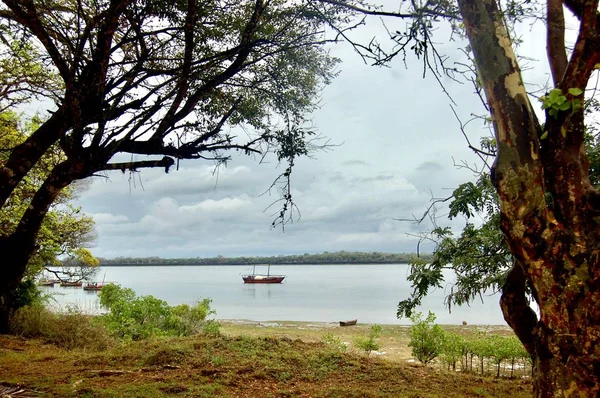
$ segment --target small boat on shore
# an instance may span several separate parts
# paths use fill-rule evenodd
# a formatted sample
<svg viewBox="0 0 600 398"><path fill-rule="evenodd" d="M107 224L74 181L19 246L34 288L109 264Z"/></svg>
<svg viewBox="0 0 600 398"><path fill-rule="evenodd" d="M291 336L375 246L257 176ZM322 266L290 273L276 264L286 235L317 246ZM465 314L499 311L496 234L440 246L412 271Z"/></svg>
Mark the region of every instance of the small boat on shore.
<svg viewBox="0 0 600 398"><path fill-rule="evenodd" d="M353 319L355 320L339 321L339 324L341 327L350 326L356 325L357 321L357 319Z"/></svg>
<svg viewBox="0 0 600 398"><path fill-rule="evenodd" d="M272 284L281 283L285 279L285 275L271 275L270 272L270 263L268 266L268 274L255 274L255 266L253 266L253 273L246 275L242 275L242 280L243 278L244 283L256 284L260 283L267 284Z"/></svg>

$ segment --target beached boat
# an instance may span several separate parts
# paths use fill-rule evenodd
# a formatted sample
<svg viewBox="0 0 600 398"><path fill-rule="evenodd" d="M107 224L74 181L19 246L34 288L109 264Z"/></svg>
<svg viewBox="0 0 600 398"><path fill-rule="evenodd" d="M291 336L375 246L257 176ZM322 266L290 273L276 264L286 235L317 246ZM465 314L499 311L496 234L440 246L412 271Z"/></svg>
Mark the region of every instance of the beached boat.
<svg viewBox="0 0 600 398"><path fill-rule="evenodd" d="M357 321L357 319L353 319L355 320L339 321L339 325L342 326L351 326L356 325Z"/></svg>
<svg viewBox="0 0 600 398"><path fill-rule="evenodd" d="M255 266L253 266L253 273L246 275L242 275L242 280L243 278L244 283L254 283L252 284L264 283L273 284L280 283L284 280L285 276L283 275L271 275L270 272L270 263L268 266L268 270L267 274L255 274Z"/></svg>

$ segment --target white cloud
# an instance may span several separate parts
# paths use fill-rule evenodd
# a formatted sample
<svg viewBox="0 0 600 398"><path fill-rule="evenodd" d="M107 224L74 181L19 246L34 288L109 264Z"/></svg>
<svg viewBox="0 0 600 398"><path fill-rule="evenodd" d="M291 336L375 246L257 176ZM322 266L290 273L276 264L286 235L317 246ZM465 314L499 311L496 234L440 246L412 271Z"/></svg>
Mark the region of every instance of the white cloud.
<svg viewBox="0 0 600 398"><path fill-rule="evenodd" d="M107 213L96 213L94 214L90 214L93 218L96 224L113 224L126 222L129 220L127 216L123 215L115 215Z"/></svg>
<svg viewBox="0 0 600 398"><path fill-rule="evenodd" d="M472 176L469 170L456 168L453 162L464 160L472 162L476 159L469 150L448 101L434 78L422 79L420 64L411 60L407 70L399 59L388 69L374 68L364 64L348 46L337 46L331 52L343 59L340 76L323 92L321 109L313 114L313 121L323 135L339 146L330 151L315 153L314 159L298 158L292 177L292 193L302 215L299 221L287 226L285 231L269 228L278 208L274 206L265 211L279 196L277 189L262 195L284 168L271 158L264 164L258 164L258 159L235 155L228 167L215 170L213 163L199 160L181 162L179 169L166 174L160 170L147 170L135 175L113 173L109 180L97 178L79 200L85 212L94 214L97 221L98 239L94 254L105 257L134 256L192 257L218 255L251 255L353 250L410 252L416 249L416 237L406 235L427 227L393 220L422 214L433 197L448 197L454 188ZM472 87L443 79L444 84L457 103L455 108L459 116L467 120L481 109L480 99L472 94ZM472 122L465 131L473 142L478 142L480 135L490 132ZM460 226L465 220L452 220L451 225ZM456 43L444 45L442 50L454 47Z"/></svg>

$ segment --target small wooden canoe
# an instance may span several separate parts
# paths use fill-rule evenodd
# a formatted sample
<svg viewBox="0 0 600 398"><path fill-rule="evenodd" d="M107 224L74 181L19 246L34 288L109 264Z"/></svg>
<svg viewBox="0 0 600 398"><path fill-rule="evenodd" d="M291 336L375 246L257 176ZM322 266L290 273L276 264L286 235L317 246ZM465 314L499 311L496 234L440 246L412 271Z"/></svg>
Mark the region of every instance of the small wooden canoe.
<svg viewBox="0 0 600 398"><path fill-rule="evenodd" d="M355 320L339 321L340 326L351 326L356 325L357 321L357 319L353 319Z"/></svg>

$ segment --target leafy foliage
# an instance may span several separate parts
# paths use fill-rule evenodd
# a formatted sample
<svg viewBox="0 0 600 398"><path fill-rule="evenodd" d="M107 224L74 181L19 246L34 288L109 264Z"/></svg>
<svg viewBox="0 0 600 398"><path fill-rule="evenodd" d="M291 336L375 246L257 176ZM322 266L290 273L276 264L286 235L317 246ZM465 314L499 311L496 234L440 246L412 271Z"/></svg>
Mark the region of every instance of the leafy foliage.
<svg viewBox="0 0 600 398"><path fill-rule="evenodd" d="M326 333L321 337L321 341L336 351L345 352L347 349L347 347L341 339L341 338L330 333Z"/></svg>
<svg viewBox="0 0 600 398"><path fill-rule="evenodd" d="M0 166L0 211L9 210L16 206L24 210L14 214L15 223L2 229L0 249L16 248L15 254L7 269L7 278L0 282L0 293L17 283L36 247L35 235L57 230L41 226L52 204L60 200L63 191L76 181L114 170L135 172L148 167L163 168L167 172L182 159L203 159L223 166L236 152L255 156L261 160L270 154L288 166L277 186L282 198L282 211L275 213L275 226L292 220L293 203L289 179L295 159L323 146L315 142L316 133L309 128L305 115L317 107L318 93L335 75L337 60L324 47L333 40L327 37L325 27L338 28L347 23L350 12L342 7L324 3L251 0L224 3L215 0L166 2L156 1L41 2L10 0L0 5L0 44L1 90L11 91L10 96L0 97L0 106L21 105L35 97L45 104L55 104L48 119L40 120L28 135L5 146L7 158ZM16 201L19 182L34 178L44 185L34 184L27 204ZM51 155L44 174L35 178L35 165ZM119 153L131 155L132 162L116 162Z"/></svg>
<svg viewBox="0 0 600 398"><path fill-rule="evenodd" d="M445 332L435 323L436 315L430 311L424 320L421 313L415 313L411 318L412 324L409 330L410 341L409 342L409 347L412 347L412 355L422 363L427 364L439 356L442 351L445 337Z"/></svg>
<svg viewBox="0 0 600 398"><path fill-rule="evenodd" d="M122 339L141 340L156 336L186 336L200 332L204 327L211 334L218 334L218 322L208 322L207 318L216 312L210 308L211 299L205 299L193 306L184 304L172 307L164 301L151 296L138 297L131 288L123 288L115 284L109 284L100 291L100 304L111 312L97 317L98 321L107 328L111 334Z"/></svg>
<svg viewBox="0 0 600 398"><path fill-rule="evenodd" d="M379 325L375 324L371 326L368 338L358 336L354 341L354 345L358 348L362 350L368 355L373 351L379 350L380 346L377 340L383 328Z"/></svg>
<svg viewBox="0 0 600 398"><path fill-rule="evenodd" d="M482 173L475 183L469 182L462 184L453 192L449 206L450 210L449 218L463 216L468 220L476 217L484 221L478 226L468 221L460 234L457 237L449 227L436 227L423 238L436 242L436 246L432 258L424 257L414 257L410 262L410 273L407 279L412 283L413 291L410 297L400 302L398 306L397 317L410 317L415 308L420 304L423 297L434 287L441 287L446 277L444 271L454 271L456 280L445 300L447 306L467 304L488 290L494 292L500 289L513 260L500 229L500 216L497 196L487 173Z"/></svg>
<svg viewBox="0 0 600 398"><path fill-rule="evenodd" d="M82 247L93 239L93 219L81 213L80 208L74 206L69 202L74 199L77 187L65 189L50 207L36 237L35 248L26 265L24 276L13 288L0 296L0 329L6 331L8 320L14 311L26 305L34 303L40 294L34 281L46 268L48 264L59 264L59 256L65 256L78 262L80 266L77 271L73 270L69 278L76 275L80 280L99 263L88 250ZM5 237L14 232L24 214L30 206L35 193L50 173L55 164L64 159L64 154L55 146L50 149L38 162L16 188L8 199L4 206L0 207L0 237ZM0 168L8 161L11 148L25 141L41 123L41 119L22 120L15 112L5 111L0 113ZM54 272L64 277L63 269Z"/></svg>

